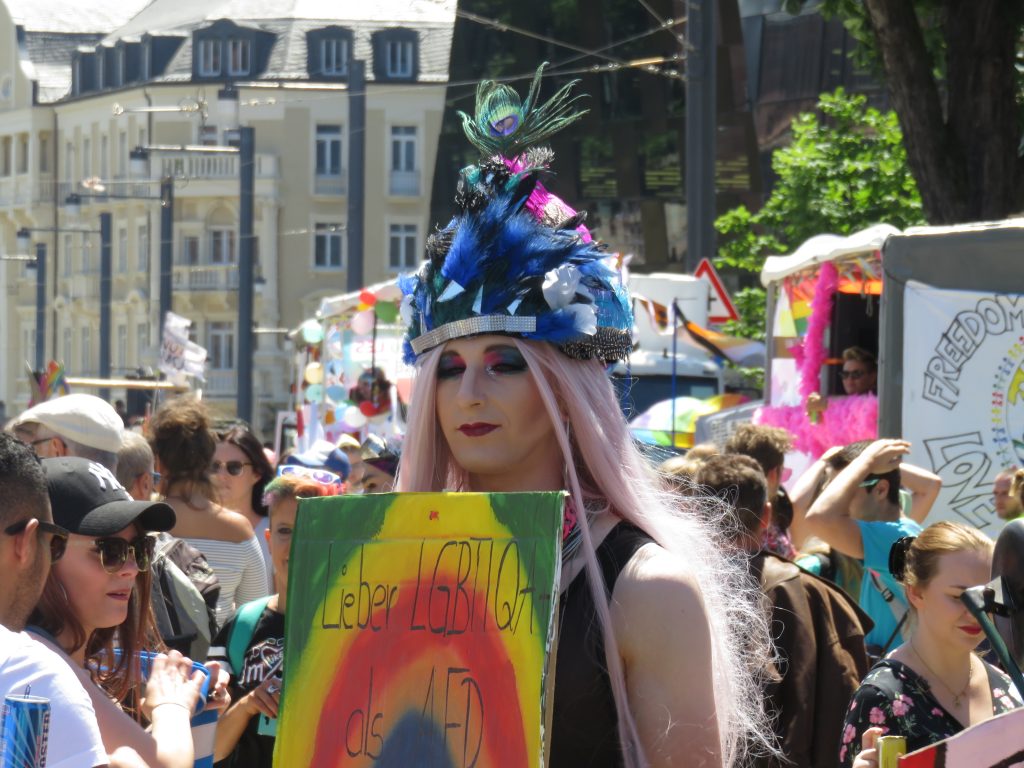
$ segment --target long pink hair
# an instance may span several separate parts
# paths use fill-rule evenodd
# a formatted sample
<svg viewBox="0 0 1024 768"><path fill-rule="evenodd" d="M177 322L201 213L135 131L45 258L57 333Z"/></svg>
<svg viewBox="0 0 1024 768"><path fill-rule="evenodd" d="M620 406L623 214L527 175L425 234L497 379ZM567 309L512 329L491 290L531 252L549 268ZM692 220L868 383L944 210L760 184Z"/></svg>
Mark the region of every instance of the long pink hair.
<svg viewBox="0 0 1024 768"><path fill-rule="evenodd" d="M611 384L598 361L573 361L549 344L512 339L529 366L551 420L565 460L568 489L578 509L613 514L640 527L690 567L701 590L710 631L716 713L724 766L738 765L746 755L775 751L761 703L760 676L767 667L770 653L767 622L743 563L722 544L719 523L729 518L722 502L708 498L681 499L667 489L634 446ZM467 473L454 461L436 416L436 373L443 346L421 356L397 486L398 491L471 490ZM612 628L610 610L586 515L580 515L586 572L605 641L606 661L618 715L619 740L627 768L638 768L647 764L627 698L623 666Z"/></svg>

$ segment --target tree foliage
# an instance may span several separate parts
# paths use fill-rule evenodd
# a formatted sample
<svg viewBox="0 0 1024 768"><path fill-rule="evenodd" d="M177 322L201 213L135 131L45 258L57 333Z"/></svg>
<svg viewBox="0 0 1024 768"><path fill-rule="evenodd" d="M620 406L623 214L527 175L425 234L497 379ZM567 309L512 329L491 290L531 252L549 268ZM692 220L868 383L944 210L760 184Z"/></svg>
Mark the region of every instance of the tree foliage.
<svg viewBox="0 0 1024 768"><path fill-rule="evenodd" d="M840 18L860 46L854 55L883 77L904 134L910 166L919 185L927 219L935 224L998 219L1021 213L1024 207L1024 1L1011 0L821 0L822 13ZM794 13L809 4L808 0L784 0L785 9Z"/></svg>
<svg viewBox="0 0 1024 768"><path fill-rule="evenodd" d="M878 223L887 223L901 229L924 222L921 198L909 167L897 118L893 112L883 112L868 106L865 96L849 96L842 89L820 96L817 113L802 113L792 123L793 141L773 154L772 166L777 179L765 205L755 213L742 206L723 214L714 225L722 236L716 264L759 273L768 255L789 253L810 237L824 233L849 234ZM738 292L735 298L740 318L728 331L750 338L764 339L765 295L761 287L748 287Z"/></svg>

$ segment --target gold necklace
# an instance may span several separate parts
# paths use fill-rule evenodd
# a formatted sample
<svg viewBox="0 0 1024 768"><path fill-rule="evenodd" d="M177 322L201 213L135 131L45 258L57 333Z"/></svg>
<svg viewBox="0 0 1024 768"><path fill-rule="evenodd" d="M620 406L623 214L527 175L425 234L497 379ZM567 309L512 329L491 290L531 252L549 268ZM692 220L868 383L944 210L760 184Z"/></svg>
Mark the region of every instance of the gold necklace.
<svg viewBox="0 0 1024 768"><path fill-rule="evenodd" d="M931 675L945 687L953 697L953 707L959 708L962 697L966 696L970 687L973 669L973 664L969 656L969 665L967 681L963 689L958 693L953 690L927 663L921 655L911 640L910 645L915 654Z"/></svg>

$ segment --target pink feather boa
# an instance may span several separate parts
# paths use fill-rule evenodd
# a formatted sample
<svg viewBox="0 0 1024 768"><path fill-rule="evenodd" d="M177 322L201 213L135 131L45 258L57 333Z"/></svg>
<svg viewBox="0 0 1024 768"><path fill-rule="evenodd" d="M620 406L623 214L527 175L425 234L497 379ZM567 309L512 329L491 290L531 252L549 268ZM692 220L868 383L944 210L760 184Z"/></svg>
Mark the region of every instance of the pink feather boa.
<svg viewBox="0 0 1024 768"><path fill-rule="evenodd" d="M824 341L825 331L831 322L834 296L838 287L839 277L834 263L826 262L821 267L813 296L807 330L803 343L796 354L799 374L799 392L805 402L810 394L820 391L820 373L827 357Z"/></svg>
<svg viewBox="0 0 1024 768"><path fill-rule="evenodd" d="M827 410L821 414L818 423L810 423L804 405L788 406L767 406L757 409L754 418L754 423L784 428L794 436L794 449L810 455L816 459L832 446L843 445L862 440L873 440L877 438L878 398L875 394L829 397Z"/></svg>
<svg viewBox="0 0 1024 768"><path fill-rule="evenodd" d="M839 281L838 269L829 261L821 266L812 301L807 331L802 343L792 348L792 354L797 363L799 382L798 391L804 403L793 406L766 406L757 410L754 419L755 423L787 429L794 437L794 449L817 458L831 447L877 438L878 397L872 394L829 398L826 412L821 414L819 423L811 423L806 412L806 400L810 395L819 391L821 370L827 358L824 342L825 331L831 321L834 297Z"/></svg>

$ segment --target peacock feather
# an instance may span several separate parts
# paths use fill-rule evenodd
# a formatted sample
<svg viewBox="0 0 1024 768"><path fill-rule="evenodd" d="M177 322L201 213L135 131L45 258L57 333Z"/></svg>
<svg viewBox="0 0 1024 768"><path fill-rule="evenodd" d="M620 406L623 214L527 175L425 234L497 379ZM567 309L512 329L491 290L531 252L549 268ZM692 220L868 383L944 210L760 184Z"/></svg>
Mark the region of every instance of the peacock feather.
<svg viewBox="0 0 1024 768"><path fill-rule="evenodd" d="M571 91L578 81L573 81L560 88L545 104L536 104L545 63L539 66L525 100L511 87L491 80L481 81L476 90L475 114L471 116L460 111L464 131L469 141L486 156L498 155L508 158L515 158L532 146L541 142L587 113L586 109L576 109L577 103L584 97L571 95Z"/></svg>

